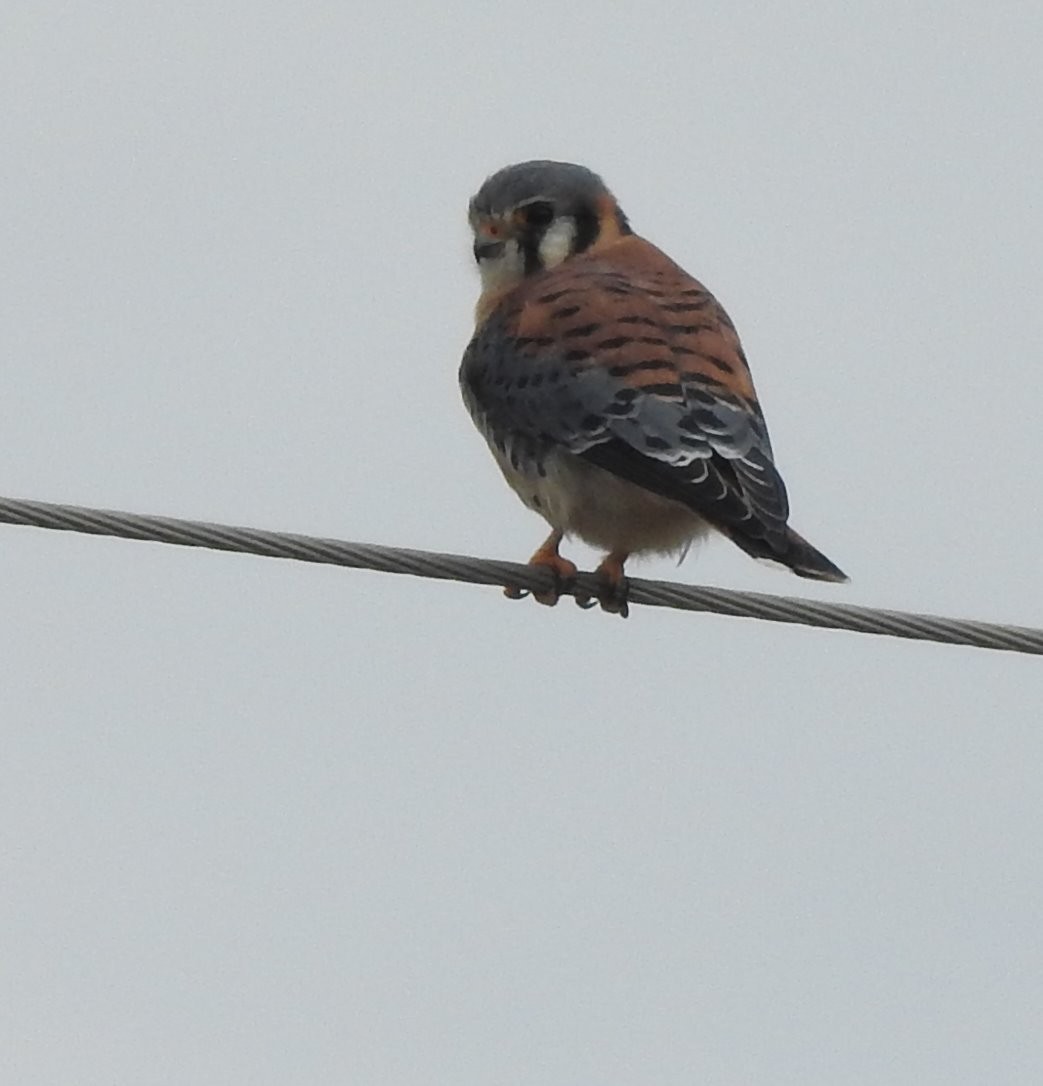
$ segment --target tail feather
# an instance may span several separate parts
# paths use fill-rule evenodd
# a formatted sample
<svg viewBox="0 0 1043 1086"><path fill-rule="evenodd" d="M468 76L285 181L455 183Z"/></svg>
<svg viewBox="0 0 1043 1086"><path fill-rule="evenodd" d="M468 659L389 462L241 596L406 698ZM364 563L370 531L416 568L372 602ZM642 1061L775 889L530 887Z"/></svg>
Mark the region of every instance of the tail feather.
<svg viewBox="0 0 1043 1086"><path fill-rule="evenodd" d="M840 583L847 582L849 578L835 564L792 529L787 526L781 538L777 536L770 541L760 538L730 534L730 538L747 553L754 557L781 563L799 576L822 581Z"/></svg>

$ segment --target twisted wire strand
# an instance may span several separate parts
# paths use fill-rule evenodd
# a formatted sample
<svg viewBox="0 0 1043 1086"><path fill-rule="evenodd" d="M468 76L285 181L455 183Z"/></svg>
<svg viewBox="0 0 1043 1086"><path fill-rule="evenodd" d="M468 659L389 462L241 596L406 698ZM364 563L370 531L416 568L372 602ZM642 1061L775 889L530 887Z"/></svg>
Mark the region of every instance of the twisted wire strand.
<svg viewBox="0 0 1043 1086"><path fill-rule="evenodd" d="M349 542L318 537L187 520L25 500L0 498L0 522L11 524L244 553L462 582L512 587L536 592L552 590L549 571L511 562ZM630 603L788 623L1030 654L1043 655L1043 629L989 623L740 591L634 578L629 579ZM570 595L596 596L599 586L594 574L581 573L565 591Z"/></svg>

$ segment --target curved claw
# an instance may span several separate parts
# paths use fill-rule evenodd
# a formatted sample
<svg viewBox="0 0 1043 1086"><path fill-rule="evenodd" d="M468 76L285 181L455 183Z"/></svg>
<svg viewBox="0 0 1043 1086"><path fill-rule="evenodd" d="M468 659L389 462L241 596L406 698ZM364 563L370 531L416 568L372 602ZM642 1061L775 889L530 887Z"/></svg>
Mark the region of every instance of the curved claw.
<svg viewBox="0 0 1043 1086"><path fill-rule="evenodd" d="M556 606L562 596L571 583L575 575L575 567L564 559L560 559L561 565L549 565L542 563L535 563L550 569L553 577L553 588L547 592L532 592L533 598L542 605L551 607Z"/></svg>
<svg viewBox="0 0 1043 1086"><path fill-rule="evenodd" d="M571 583L577 572L577 568L573 563L559 555L558 548L563 536L562 532L555 530L528 561L530 566L549 570L553 581L551 589L547 591L532 592L512 587L505 588L504 593L509 599L520 599L531 594L538 603L547 606L555 606L564 591Z"/></svg>
<svg viewBox="0 0 1043 1086"><path fill-rule="evenodd" d="M629 614L627 581L623 580L607 589L605 593L600 596L598 600L603 611L612 614L617 614L626 619Z"/></svg>
<svg viewBox="0 0 1043 1086"><path fill-rule="evenodd" d="M530 566L549 570L553 582L550 590L534 592L514 586L508 586L503 589L506 598L517 600L530 595L539 603L546 606L555 606L560 598L573 583L577 575L577 566L557 552L564 533L555 530L528 561ZM626 618L629 614L628 599L629 585L624 573L624 564L628 556L626 552L614 551L605 558L597 569L598 590L593 597L584 590L574 596L577 606L585 610L599 604L603 611Z"/></svg>

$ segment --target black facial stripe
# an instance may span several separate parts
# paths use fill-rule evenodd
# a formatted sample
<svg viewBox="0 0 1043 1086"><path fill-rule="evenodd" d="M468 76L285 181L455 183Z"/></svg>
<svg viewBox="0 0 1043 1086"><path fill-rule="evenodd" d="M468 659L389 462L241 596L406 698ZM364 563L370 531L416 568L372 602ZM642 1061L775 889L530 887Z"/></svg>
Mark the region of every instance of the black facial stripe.
<svg viewBox="0 0 1043 1086"><path fill-rule="evenodd" d="M525 231L519 239L524 260L524 274L528 276L542 270L543 266L539 251L539 246L543 236L543 232Z"/></svg>
<svg viewBox="0 0 1043 1086"><path fill-rule="evenodd" d="M574 219L576 226L576 231L573 243L573 252L579 253L585 251L596 240L599 230L599 225L597 215L593 208L585 207L577 211Z"/></svg>
<svg viewBox="0 0 1043 1086"><path fill-rule="evenodd" d="M544 266L540 251L540 247L545 237L554 227L558 219L549 222L536 224L528 223L521 231L519 235L519 243L524 259L524 271L526 276L530 275L537 271L543 270Z"/></svg>
<svg viewBox="0 0 1043 1086"><path fill-rule="evenodd" d="M536 199L523 206L526 222L530 227L541 229L550 225L555 217L554 204L546 200Z"/></svg>

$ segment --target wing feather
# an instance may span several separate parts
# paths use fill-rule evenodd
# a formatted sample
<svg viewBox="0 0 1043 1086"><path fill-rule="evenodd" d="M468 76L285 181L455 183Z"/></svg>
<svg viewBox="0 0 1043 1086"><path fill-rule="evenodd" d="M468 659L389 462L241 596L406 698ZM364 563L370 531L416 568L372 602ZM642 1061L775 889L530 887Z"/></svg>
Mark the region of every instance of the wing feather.
<svg viewBox="0 0 1043 1086"><path fill-rule="evenodd" d="M683 504L729 533L738 542L783 541L788 513L786 490L773 462L770 441L738 336L723 309L708 291L648 242L632 235L607 250L593 251L525 281L495 308L473 338L461 366L461 383L467 405L486 436L518 470L541 472L549 451L562 448L631 483Z"/></svg>

